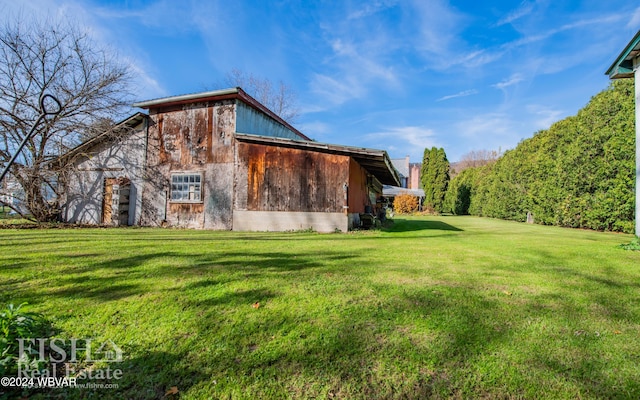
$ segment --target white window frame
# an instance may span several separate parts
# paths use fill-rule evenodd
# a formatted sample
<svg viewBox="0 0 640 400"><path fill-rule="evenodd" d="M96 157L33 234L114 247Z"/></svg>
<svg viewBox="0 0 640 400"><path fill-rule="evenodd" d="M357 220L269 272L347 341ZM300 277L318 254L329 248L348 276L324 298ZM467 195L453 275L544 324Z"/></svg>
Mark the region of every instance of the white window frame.
<svg viewBox="0 0 640 400"><path fill-rule="evenodd" d="M170 201L174 203L203 203L203 192L202 188L203 182L203 172L183 171L185 172L172 172L170 178Z"/></svg>

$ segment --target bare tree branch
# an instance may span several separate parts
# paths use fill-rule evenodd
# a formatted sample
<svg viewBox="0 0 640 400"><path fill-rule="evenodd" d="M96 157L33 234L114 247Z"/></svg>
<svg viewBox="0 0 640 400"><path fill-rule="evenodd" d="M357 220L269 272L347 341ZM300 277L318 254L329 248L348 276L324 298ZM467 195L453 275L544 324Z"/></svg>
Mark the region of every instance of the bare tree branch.
<svg viewBox="0 0 640 400"><path fill-rule="evenodd" d="M289 123L294 124L300 113L296 105L297 101L297 96L291 87L280 81L275 88L273 84L269 79L258 77L252 74L247 74L235 67L226 75L225 80L221 86L230 87L240 87L272 111Z"/></svg>
<svg viewBox="0 0 640 400"><path fill-rule="evenodd" d="M88 137L96 134L96 129L106 128L105 121L112 121L114 116L118 117L128 110L131 103L128 92L130 72L128 67L116 61L112 53L93 42L88 35L70 22L28 21L19 16L0 26L0 165L5 165L38 117L40 97L44 92L56 96L62 105L60 113L39 126L35 134L29 141L11 169L10 176L22 189L24 206L36 221L48 221L56 219L60 210L59 200L62 188L60 180L61 170L52 171L49 162ZM24 215L24 209L14 205L7 204L17 212ZM56 165L61 169L69 166Z"/></svg>

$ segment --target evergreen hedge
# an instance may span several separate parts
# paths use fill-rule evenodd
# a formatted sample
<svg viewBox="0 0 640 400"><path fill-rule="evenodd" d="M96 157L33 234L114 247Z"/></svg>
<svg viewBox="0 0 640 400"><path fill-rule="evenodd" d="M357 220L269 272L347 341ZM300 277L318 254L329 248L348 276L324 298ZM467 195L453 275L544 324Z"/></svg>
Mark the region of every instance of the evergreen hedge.
<svg viewBox="0 0 640 400"><path fill-rule="evenodd" d="M534 136L521 142L515 149L508 151L495 164L465 170L450 183L446 198L446 209L456 214L468 214L520 221L525 221L528 211L532 213L536 223L568 227L633 233L634 220L635 141L634 80L616 80L608 88L592 98L588 104L575 115L553 124L549 129L537 132Z"/></svg>

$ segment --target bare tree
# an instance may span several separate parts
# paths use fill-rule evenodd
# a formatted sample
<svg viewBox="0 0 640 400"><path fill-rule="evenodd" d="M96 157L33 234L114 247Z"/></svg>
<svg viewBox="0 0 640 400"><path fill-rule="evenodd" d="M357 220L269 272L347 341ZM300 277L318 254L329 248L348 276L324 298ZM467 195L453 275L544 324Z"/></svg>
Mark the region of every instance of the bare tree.
<svg viewBox="0 0 640 400"><path fill-rule="evenodd" d="M268 79L258 77L252 74L247 74L240 70L233 68L226 76L223 85L229 87L240 87L260 102L287 122L293 124L299 115L299 111L296 105L297 97L292 88L280 81L275 85Z"/></svg>
<svg viewBox="0 0 640 400"><path fill-rule="evenodd" d="M482 149L484 150L474 150L467 153L462 156L459 161L451 164L451 174L452 178L459 174L464 170L470 168L479 167L493 163L501 157L501 151Z"/></svg>
<svg viewBox="0 0 640 400"><path fill-rule="evenodd" d="M10 170L10 178L22 188L20 201L26 209L0 201L24 216L28 212L30 218L40 221L51 221L57 218L60 208L60 171L53 170L51 161L77 144L86 135L97 127L103 128L106 120L121 114L131 102L127 91L130 75L128 67L116 61L110 51L96 45L87 34L69 22L27 21L23 17L18 17L0 27L0 165L5 165L39 116L39 97L46 93L56 96L61 104L61 112L40 125ZM65 168L58 163L56 167Z"/></svg>

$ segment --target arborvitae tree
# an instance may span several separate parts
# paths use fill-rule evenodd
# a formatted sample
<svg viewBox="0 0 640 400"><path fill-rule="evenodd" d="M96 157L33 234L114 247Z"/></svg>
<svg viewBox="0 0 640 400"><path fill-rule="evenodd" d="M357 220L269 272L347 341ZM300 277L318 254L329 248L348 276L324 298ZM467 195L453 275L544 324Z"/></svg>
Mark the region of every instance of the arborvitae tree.
<svg viewBox="0 0 640 400"><path fill-rule="evenodd" d="M606 90L594 96L588 104L575 115L553 124L549 129L537 132L534 136L521 142L516 148L507 152L495 163L476 169L475 175L465 170L452 184L453 188L448 198L448 206L456 211L457 203L461 206L458 210L464 212L464 191L453 192L464 184L471 183L469 209L470 214L522 221L526 221L528 211L532 213L537 223L569 227L628 232L633 232L634 210L635 143L634 114L634 89L632 80L617 80Z"/></svg>
<svg viewBox="0 0 640 400"><path fill-rule="evenodd" d="M439 212L445 211L444 201L450 177L449 173L450 166L443 148L432 147L431 149L425 149L421 174L422 187L425 192L425 206Z"/></svg>
<svg viewBox="0 0 640 400"><path fill-rule="evenodd" d="M420 176L420 183L422 188L426 191L425 187L429 186L425 183L428 181L427 176L427 172L429 167L430 153L430 149L425 148L421 167Z"/></svg>

